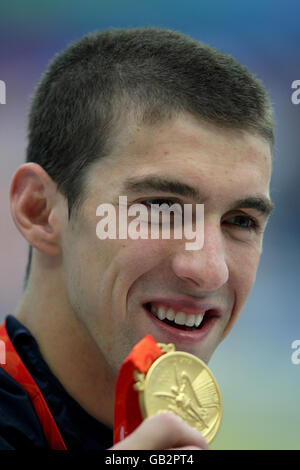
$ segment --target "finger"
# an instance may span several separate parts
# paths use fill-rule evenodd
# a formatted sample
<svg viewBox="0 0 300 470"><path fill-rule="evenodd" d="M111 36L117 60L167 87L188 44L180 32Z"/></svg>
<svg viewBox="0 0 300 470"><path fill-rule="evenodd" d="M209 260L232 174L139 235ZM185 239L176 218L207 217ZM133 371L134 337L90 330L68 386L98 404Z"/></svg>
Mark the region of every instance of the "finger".
<svg viewBox="0 0 300 470"><path fill-rule="evenodd" d="M199 447L202 449L209 449L207 444L203 436L200 432L186 424L183 420L173 413L169 412L163 412L144 420L140 426L130 435L125 439L114 446L113 449L124 450L159 450L173 448L180 448L186 446L192 446Z"/></svg>

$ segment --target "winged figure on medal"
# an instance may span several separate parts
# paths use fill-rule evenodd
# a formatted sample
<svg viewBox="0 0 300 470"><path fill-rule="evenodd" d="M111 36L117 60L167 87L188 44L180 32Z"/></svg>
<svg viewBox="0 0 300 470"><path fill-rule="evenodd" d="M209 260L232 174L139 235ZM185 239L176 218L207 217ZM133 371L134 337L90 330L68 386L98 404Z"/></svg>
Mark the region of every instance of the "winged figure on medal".
<svg viewBox="0 0 300 470"><path fill-rule="evenodd" d="M202 371L193 382L191 380L187 372L183 370L179 373L175 365L175 385L172 385L169 392L168 391L154 392L154 396L165 399L169 402L168 409L176 414L186 422L191 421L201 430L209 429L213 425L214 417L217 419L217 413L211 413L211 408L216 408L216 412L219 408L218 398L215 389L215 388L208 375L205 378Z"/></svg>

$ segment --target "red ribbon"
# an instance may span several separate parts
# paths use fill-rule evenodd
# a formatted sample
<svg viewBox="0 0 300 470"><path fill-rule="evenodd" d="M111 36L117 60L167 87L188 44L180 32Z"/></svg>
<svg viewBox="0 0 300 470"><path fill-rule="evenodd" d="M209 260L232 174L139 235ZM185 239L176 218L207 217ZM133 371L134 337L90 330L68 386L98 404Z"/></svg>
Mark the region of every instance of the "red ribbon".
<svg viewBox="0 0 300 470"><path fill-rule="evenodd" d="M133 386L135 382L134 374L135 369L140 373L147 373L152 364L162 353L161 349L156 342L153 337L149 334L142 339L139 343L135 345L130 353L123 363L121 367L117 381L115 393L114 426L114 444L127 437L143 420L139 404L138 391L134 390Z"/></svg>
<svg viewBox="0 0 300 470"><path fill-rule="evenodd" d="M25 389L28 394L36 413L50 448L54 450L67 450L65 444L54 419L40 390L19 356L12 343L9 337L4 322L0 327L0 340L4 341L5 349L6 363L4 364L0 363L0 366L17 382Z"/></svg>

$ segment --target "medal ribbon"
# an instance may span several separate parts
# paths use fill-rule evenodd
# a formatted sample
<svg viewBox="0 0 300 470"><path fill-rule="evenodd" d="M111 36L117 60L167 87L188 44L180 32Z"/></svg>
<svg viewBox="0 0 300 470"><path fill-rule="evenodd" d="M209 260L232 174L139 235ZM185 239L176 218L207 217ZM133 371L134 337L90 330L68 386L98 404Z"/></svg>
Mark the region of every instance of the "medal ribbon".
<svg viewBox="0 0 300 470"><path fill-rule="evenodd" d="M146 374L154 361L162 355L161 349L150 334L144 337L139 343L135 345L128 356L122 364L117 381L115 392L114 427L114 444L127 437L143 420L139 403L139 392L134 390L133 386L135 382L134 375L135 369L140 373Z"/></svg>
<svg viewBox="0 0 300 470"><path fill-rule="evenodd" d="M25 389L30 399L39 420L47 441L51 449L56 450L66 450L66 446L45 400L40 390L19 356L10 339L6 329L5 323L0 324L0 340L4 341L7 361L3 364L0 363L0 366L17 382Z"/></svg>

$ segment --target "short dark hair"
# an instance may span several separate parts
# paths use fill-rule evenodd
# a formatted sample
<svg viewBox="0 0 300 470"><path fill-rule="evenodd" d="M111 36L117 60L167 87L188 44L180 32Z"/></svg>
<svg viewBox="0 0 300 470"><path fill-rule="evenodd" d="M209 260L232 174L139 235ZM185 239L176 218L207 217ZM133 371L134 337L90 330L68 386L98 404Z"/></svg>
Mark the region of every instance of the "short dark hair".
<svg viewBox="0 0 300 470"><path fill-rule="evenodd" d="M111 29L86 35L55 57L36 88L29 115L27 161L39 163L55 182L59 191L67 198L70 218L74 205L78 207L83 197L84 177L91 164L109 154L113 146L116 123L131 109L140 123L154 123L184 112L224 128L244 129L266 138L273 150L274 138L274 125L272 108L266 91L260 80L251 73L231 56L178 32L150 27L130 29ZM30 255L26 277L30 268Z"/></svg>

